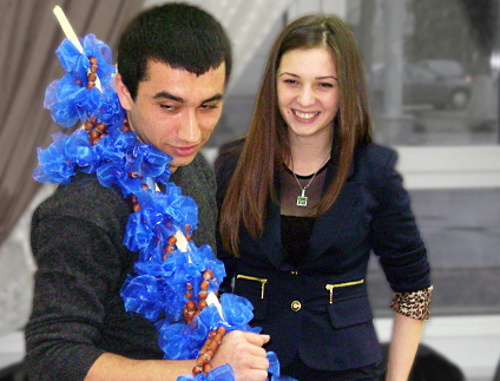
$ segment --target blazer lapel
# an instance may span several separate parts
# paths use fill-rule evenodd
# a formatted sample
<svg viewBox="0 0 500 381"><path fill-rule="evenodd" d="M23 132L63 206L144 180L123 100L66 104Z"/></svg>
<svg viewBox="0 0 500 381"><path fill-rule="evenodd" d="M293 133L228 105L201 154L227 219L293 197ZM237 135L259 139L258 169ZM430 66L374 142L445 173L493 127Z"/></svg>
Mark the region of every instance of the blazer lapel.
<svg viewBox="0 0 500 381"><path fill-rule="evenodd" d="M314 258L323 254L328 249L335 244L337 245L342 244L341 240L346 229L354 228L350 216L358 198L358 189L354 183L346 183L342 192L339 198L332 208L317 220L310 240L309 252L310 258Z"/></svg>
<svg viewBox="0 0 500 381"><path fill-rule="evenodd" d="M266 256L269 260L276 268L281 268L285 254L285 250L281 243L281 225L280 206L273 203L269 203L268 217L265 226L263 235L259 241L260 249L262 253L266 253Z"/></svg>
<svg viewBox="0 0 500 381"><path fill-rule="evenodd" d="M350 218L359 195L359 186L352 180L355 168L351 165L347 179L336 203L323 215L317 220L313 230L309 245L309 258L314 258L324 254L333 244L342 245L341 238L347 234L344 233L346 229L354 228L350 224L354 223ZM323 192L331 183L336 173L336 166L332 165L328 170Z"/></svg>

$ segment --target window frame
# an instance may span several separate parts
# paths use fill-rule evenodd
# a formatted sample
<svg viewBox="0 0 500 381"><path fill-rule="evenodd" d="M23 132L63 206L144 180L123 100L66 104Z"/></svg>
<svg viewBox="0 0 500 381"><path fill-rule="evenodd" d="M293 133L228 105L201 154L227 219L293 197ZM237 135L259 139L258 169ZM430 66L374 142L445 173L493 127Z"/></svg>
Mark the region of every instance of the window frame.
<svg viewBox="0 0 500 381"><path fill-rule="evenodd" d="M401 146L395 146L394 148L398 153L399 157L397 168L403 176L405 186L407 190L424 189L435 189L500 188L500 146L489 145L487 146L459 146L455 147L443 146L417 146L413 147Z"/></svg>

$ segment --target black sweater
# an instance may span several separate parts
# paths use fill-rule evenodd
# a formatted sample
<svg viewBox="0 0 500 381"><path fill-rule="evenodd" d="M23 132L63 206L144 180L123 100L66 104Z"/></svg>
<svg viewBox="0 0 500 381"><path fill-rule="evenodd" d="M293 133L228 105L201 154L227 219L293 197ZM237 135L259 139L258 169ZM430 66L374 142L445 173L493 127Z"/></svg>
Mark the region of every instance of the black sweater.
<svg viewBox="0 0 500 381"><path fill-rule="evenodd" d="M38 207L33 216L32 227L32 246L38 268L36 275L32 315L26 327L27 370L31 380L83 380L89 369L97 358L106 351L136 359L158 359L164 357L157 343L158 335L153 323L139 315L126 312L119 292L128 274L132 272L138 254L130 252L122 243L128 217L132 211L131 203L123 198L118 190L101 186L95 176L78 174L69 185L58 187L54 195ZM215 200L215 183L212 170L199 154L193 163L186 167L180 167L170 179L181 187L183 194L193 197L198 205L200 223L192 238L196 245L209 244L215 250L216 207Z"/></svg>

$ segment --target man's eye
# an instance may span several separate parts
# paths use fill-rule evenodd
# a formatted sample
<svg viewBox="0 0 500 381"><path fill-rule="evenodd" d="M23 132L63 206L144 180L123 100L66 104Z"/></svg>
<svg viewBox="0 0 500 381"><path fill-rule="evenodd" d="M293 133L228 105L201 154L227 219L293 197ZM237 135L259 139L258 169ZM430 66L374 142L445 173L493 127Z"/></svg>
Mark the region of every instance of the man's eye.
<svg viewBox="0 0 500 381"><path fill-rule="evenodd" d="M165 110L169 111L174 109L174 106L170 105L161 104L160 107Z"/></svg>
<svg viewBox="0 0 500 381"><path fill-rule="evenodd" d="M206 104L208 105L201 105L200 108L206 110L213 110L218 108L218 105L210 104Z"/></svg>

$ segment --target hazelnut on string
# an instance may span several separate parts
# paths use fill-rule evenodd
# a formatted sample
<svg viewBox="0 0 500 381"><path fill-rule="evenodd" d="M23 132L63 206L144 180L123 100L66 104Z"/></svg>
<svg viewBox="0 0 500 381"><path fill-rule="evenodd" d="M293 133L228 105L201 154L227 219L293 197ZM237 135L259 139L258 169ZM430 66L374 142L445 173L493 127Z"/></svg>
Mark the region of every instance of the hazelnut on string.
<svg viewBox="0 0 500 381"><path fill-rule="evenodd" d="M162 258L164 260L166 260L171 252L174 251L176 242L177 242L177 238L173 235L169 237L167 241L168 245L166 246L164 254Z"/></svg>
<svg viewBox="0 0 500 381"><path fill-rule="evenodd" d="M191 283L189 281L186 285L186 290L185 295L186 299L190 300L192 297L192 292L193 288Z"/></svg>
<svg viewBox="0 0 500 381"><path fill-rule="evenodd" d="M96 118L92 117L91 117L84 123L84 127L88 134L92 145L93 145L97 144L100 140L102 138L107 135L106 131L107 127L104 123L100 122L98 123Z"/></svg>
<svg viewBox="0 0 500 381"><path fill-rule="evenodd" d="M97 61L98 63L98 61L96 57L91 56L90 58L89 56L89 61L91 65L90 68L91 73L96 73L98 69Z"/></svg>
<svg viewBox="0 0 500 381"><path fill-rule="evenodd" d="M185 236L187 241L190 241L191 239L191 226L189 224L185 224L185 232L186 232Z"/></svg>
<svg viewBox="0 0 500 381"><path fill-rule="evenodd" d="M201 373L208 374L212 369L211 361L215 355L221 344L224 336L226 333L226 328L223 326L218 326L216 330L210 331L207 339L204 345L200 350L199 354L196 360L196 364L192 371L193 374L196 375Z"/></svg>
<svg viewBox="0 0 500 381"><path fill-rule="evenodd" d="M186 289L185 294L187 301L183 309L183 314L184 320L186 324L190 324L192 321L202 310L208 306L207 297L208 299L209 293L210 281L216 281L212 270L207 269L202 272L202 279L203 279L200 283L200 290L197 295L198 297L198 302L196 303L192 300L193 292L193 286L190 282L186 283Z"/></svg>
<svg viewBox="0 0 500 381"><path fill-rule="evenodd" d="M90 66L89 71L87 75L88 82L87 83L87 89L91 89L95 86L98 79L97 73L98 67L97 63L98 61L96 57L92 56L90 57L89 58Z"/></svg>
<svg viewBox="0 0 500 381"><path fill-rule="evenodd" d="M132 202L133 206L133 207L134 212L137 212L141 210L140 203L139 205L138 199L136 195L132 195L130 198Z"/></svg>
<svg viewBox="0 0 500 381"><path fill-rule="evenodd" d="M130 126L127 118L125 118L123 126L123 129L125 133L131 131L131 127Z"/></svg>

